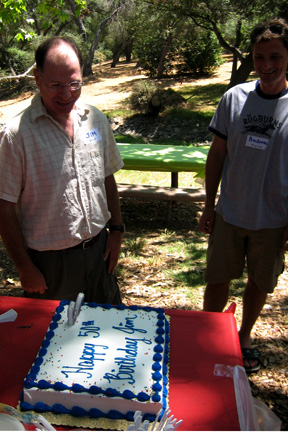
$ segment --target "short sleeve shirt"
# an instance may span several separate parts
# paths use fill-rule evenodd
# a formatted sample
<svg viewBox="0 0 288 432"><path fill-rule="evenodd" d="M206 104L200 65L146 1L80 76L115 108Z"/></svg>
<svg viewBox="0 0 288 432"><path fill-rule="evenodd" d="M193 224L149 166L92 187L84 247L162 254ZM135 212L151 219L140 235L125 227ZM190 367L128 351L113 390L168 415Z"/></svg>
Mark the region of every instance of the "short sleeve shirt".
<svg viewBox="0 0 288 432"><path fill-rule="evenodd" d="M216 209L223 217L226 222L244 228L253 230L285 227L288 223L288 93L287 88L283 93L270 97L262 93L257 81L253 81L239 85L230 89L223 97L220 102L210 125L210 130L227 141L227 155L224 166L222 177L220 197Z"/></svg>
<svg viewBox="0 0 288 432"><path fill-rule="evenodd" d="M38 93L32 101L31 106L7 123L0 135L0 198L17 204L22 232L28 247L39 250L57 250L71 247L82 241L98 234L111 217L107 204L105 185L105 178L122 168L123 163L106 116L96 108L78 101L73 111L74 121L74 138L73 143L68 134L46 111Z"/></svg>

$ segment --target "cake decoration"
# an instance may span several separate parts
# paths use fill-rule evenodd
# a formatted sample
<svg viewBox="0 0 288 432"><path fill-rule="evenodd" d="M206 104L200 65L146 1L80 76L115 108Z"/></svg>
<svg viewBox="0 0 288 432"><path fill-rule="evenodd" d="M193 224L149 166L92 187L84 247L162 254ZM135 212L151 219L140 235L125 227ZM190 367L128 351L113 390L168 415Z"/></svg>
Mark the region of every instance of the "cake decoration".
<svg viewBox="0 0 288 432"><path fill-rule="evenodd" d="M70 325L74 325L79 314L81 309L81 307L84 301L84 293L79 293L76 300L76 304L74 301L71 301L68 307L68 324Z"/></svg>

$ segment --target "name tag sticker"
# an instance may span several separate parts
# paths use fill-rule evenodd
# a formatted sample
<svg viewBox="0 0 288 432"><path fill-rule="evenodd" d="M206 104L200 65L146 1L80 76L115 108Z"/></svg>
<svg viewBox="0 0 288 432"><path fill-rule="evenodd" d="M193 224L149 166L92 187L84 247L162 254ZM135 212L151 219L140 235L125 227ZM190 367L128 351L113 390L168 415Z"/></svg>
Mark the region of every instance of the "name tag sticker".
<svg viewBox="0 0 288 432"><path fill-rule="evenodd" d="M266 149L268 145L268 139L266 138L262 138L250 135L248 135L247 138L246 142L246 146L249 147L262 150L266 150Z"/></svg>
<svg viewBox="0 0 288 432"><path fill-rule="evenodd" d="M84 139L84 144L87 145L94 143L101 140L102 138L98 129L99 128L96 128L86 132Z"/></svg>

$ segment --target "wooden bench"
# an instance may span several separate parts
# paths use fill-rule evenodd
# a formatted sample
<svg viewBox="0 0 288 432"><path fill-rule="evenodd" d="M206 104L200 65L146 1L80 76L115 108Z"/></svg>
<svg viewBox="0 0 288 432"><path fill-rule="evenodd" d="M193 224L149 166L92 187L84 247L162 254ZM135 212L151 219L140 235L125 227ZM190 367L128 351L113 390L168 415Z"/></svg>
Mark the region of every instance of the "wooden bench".
<svg viewBox="0 0 288 432"><path fill-rule="evenodd" d="M118 183L118 189L119 197L124 198L140 199L141 200L151 201L155 200L166 201L169 203L167 217L169 223L171 216L172 203L177 201L182 202L188 202L192 203L203 202L205 201L205 192L203 189L181 188L177 188L154 186L148 185L130 184L126 184Z"/></svg>

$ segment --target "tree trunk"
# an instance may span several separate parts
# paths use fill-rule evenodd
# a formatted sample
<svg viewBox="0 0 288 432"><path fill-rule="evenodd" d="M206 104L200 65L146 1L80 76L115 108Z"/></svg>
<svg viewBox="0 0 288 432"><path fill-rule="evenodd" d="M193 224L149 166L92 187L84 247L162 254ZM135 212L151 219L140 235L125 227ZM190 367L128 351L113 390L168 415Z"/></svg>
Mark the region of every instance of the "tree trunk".
<svg viewBox="0 0 288 432"><path fill-rule="evenodd" d="M241 20L239 20L237 21L236 30L236 34L235 47L239 48L241 40L241 24L242 26ZM233 77L237 71L238 59L238 55L237 57L236 53L233 53L233 58L232 71L230 81L234 78Z"/></svg>
<svg viewBox="0 0 288 432"><path fill-rule="evenodd" d="M117 64L119 61L120 56L123 51L124 47L125 47L126 43L124 43L120 45L115 52L114 54L113 52L113 57L111 65L111 68L115 68Z"/></svg>
<svg viewBox="0 0 288 432"><path fill-rule="evenodd" d="M159 79L162 77L164 70L165 66L165 61L166 57L171 45L173 39L173 35L172 31L170 31L162 51L160 60L158 65L157 74L156 78Z"/></svg>
<svg viewBox="0 0 288 432"><path fill-rule="evenodd" d="M88 59L84 66L83 74L84 76L88 76L93 75L92 66L94 58L94 53L98 46L101 35L106 26L110 25L109 24L112 20L122 8L124 6L125 2L124 2L112 12L110 16L104 19L101 23L97 31L94 39L90 47Z"/></svg>
<svg viewBox="0 0 288 432"><path fill-rule="evenodd" d="M253 64L252 51L248 56L244 58L240 66L235 73L231 78L228 88L231 88L236 85L241 83L246 82L250 74L253 69Z"/></svg>
<svg viewBox="0 0 288 432"><path fill-rule="evenodd" d="M132 48L132 44L130 39L128 39L122 43L113 54L113 59L111 64L111 68L115 68L117 64L122 53L124 53L126 57L126 63L130 63L131 59ZM129 56L130 53L130 58Z"/></svg>
<svg viewBox="0 0 288 432"><path fill-rule="evenodd" d="M126 59L126 63L130 63L131 62L133 47L133 42L134 41L130 40L124 51Z"/></svg>

